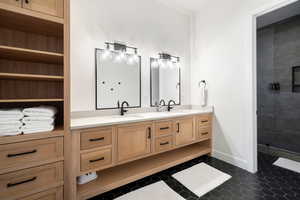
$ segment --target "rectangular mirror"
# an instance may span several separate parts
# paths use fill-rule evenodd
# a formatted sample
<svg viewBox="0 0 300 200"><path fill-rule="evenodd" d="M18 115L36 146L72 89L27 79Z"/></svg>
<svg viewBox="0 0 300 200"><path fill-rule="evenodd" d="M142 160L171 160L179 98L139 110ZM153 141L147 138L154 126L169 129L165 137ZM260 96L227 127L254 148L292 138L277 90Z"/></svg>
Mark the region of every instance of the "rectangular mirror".
<svg viewBox="0 0 300 200"><path fill-rule="evenodd" d="M159 105L160 101L164 100L167 105L168 101L173 100L176 102L176 106L181 104L181 93L180 68L179 63L171 61L158 61L158 59L154 58L150 58L151 78L150 77L151 83L151 96L151 107Z"/></svg>
<svg viewBox="0 0 300 200"><path fill-rule="evenodd" d="M124 101L127 101L129 104L129 108L141 107L141 57L137 56L133 59L133 55L124 53L104 50L100 49L96 49L96 110L111 109L117 109L120 104Z"/></svg>

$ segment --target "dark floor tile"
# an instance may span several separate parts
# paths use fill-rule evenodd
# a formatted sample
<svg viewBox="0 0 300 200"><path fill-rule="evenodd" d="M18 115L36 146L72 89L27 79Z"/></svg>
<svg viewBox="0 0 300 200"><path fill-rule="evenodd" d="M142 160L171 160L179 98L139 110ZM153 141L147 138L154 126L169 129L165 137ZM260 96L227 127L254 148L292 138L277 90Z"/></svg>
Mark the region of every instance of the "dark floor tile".
<svg viewBox="0 0 300 200"><path fill-rule="evenodd" d="M171 188L177 192L183 197L188 200L300 200L300 174L271 165L277 158L269 155L260 153L258 159L258 166L259 170L256 174L252 174L246 171L217 159L206 156L201 157L153 175L119 188L93 198L90 200L111 200L127 193L158 181L162 180ZM193 166L202 162L203 162L232 176L232 178L214 190L199 198L176 180L171 175L178 172Z"/></svg>

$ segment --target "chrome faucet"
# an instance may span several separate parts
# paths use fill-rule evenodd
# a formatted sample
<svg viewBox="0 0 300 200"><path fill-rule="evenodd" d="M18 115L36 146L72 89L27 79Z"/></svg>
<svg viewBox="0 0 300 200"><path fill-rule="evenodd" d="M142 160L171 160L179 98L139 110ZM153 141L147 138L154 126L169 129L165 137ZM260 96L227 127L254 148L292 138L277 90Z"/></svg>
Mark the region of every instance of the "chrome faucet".
<svg viewBox="0 0 300 200"><path fill-rule="evenodd" d="M120 113L122 117L124 114L125 113L129 111L125 109L124 108L124 104L128 105L126 106L129 107L129 103L127 101L123 101L121 105Z"/></svg>
<svg viewBox="0 0 300 200"><path fill-rule="evenodd" d="M174 100L170 100L168 103L168 105L167 109L169 113L171 110L171 109L175 108L171 106L171 103L173 103L173 105L176 105L176 102Z"/></svg>

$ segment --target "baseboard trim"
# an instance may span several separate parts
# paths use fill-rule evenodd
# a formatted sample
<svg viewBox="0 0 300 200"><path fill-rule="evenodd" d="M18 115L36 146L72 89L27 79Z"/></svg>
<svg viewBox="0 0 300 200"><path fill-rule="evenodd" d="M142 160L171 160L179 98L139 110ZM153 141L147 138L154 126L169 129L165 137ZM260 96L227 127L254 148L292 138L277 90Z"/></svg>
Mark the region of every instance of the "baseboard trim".
<svg viewBox="0 0 300 200"><path fill-rule="evenodd" d="M233 165L235 166L243 169L249 171L248 167L248 163L247 161L237 157L233 156L229 154L225 153L215 150L213 150L212 155L212 157L216 158L223 161Z"/></svg>

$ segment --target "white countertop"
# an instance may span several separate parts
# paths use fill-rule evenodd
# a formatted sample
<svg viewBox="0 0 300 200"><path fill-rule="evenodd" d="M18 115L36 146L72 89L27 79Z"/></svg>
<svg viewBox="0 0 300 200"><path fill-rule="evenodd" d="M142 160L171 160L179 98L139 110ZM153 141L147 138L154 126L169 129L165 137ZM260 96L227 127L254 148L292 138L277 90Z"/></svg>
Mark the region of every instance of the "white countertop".
<svg viewBox="0 0 300 200"><path fill-rule="evenodd" d="M212 107L206 107L208 108L196 109L176 110L169 112L149 112L132 114L128 114L123 116L117 115L105 116L89 117L77 118L71 119L71 128L72 130L88 128L92 128L106 126L121 124L132 123L147 121L164 119L171 118L181 117L186 116L198 114L210 113L214 112Z"/></svg>

